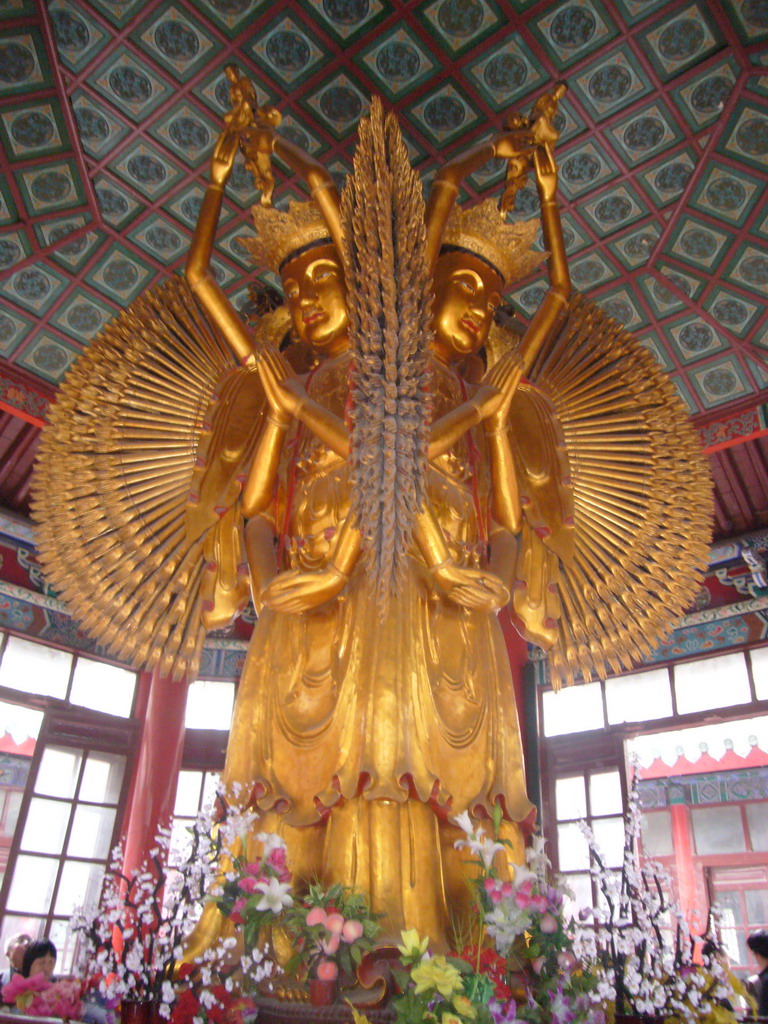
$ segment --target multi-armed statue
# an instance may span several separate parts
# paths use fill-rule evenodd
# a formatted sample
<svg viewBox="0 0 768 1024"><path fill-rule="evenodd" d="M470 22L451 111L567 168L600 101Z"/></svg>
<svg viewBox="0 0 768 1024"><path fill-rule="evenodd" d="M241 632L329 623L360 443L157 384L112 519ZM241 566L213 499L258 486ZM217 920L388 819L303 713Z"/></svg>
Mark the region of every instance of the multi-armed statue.
<svg viewBox="0 0 768 1024"><path fill-rule="evenodd" d="M205 630L227 623L245 602L248 582L259 616L238 690L224 777L228 790L239 789L287 841L293 875L355 885L367 892L388 936L406 924L446 945L448 900L457 907L465 900L464 865L454 846L453 815L500 816L513 861L521 857L524 826L532 824L507 652L495 612L506 604L524 637L548 650L553 682L621 670L653 645L693 596L708 550L708 474L673 388L638 341L571 291L557 201L554 117L563 86L540 98L529 117L512 117L505 132L449 162L435 177L426 205L393 115L385 116L377 100L361 128L354 169L340 198L330 173L278 133L278 112L257 109L248 83L230 68L233 108L216 148L184 281L175 278L132 306L94 342L66 381L43 442L36 489L40 552L52 583L116 655L194 677ZM264 192L254 211L256 235L243 241L260 267L279 274L286 304L247 328L217 283L210 266L222 197L239 145ZM538 222L508 222L489 201L464 212L455 206L461 180L494 156L509 162L502 207L506 209L532 169L539 195L545 254L533 250ZM550 284L535 316L519 334L493 322L505 290L546 258ZM272 208L272 153L306 181L314 202ZM193 941L208 943L221 924L210 907ZM77 571L86 562L91 568L92 590Z"/></svg>

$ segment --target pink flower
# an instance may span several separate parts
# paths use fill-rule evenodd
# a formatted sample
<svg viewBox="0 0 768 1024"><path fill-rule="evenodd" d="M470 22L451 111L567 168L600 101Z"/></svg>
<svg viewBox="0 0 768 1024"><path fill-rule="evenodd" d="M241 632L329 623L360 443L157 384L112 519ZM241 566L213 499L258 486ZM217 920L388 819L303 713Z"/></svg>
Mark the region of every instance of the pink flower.
<svg viewBox="0 0 768 1024"><path fill-rule="evenodd" d="M340 936L337 934L329 934L329 937L321 940L320 944L323 951L326 955L333 955L338 950L340 943Z"/></svg>
<svg viewBox="0 0 768 1024"><path fill-rule="evenodd" d="M281 847L275 847L270 853L268 859L268 864L277 871L281 871L287 867L287 859L286 850Z"/></svg>
<svg viewBox="0 0 768 1024"><path fill-rule="evenodd" d="M556 933L559 927L559 923L553 915L547 913L542 915L540 922L540 928L543 933L548 934L552 934Z"/></svg>
<svg viewBox="0 0 768 1024"><path fill-rule="evenodd" d="M539 956L532 960L531 963L532 968L537 975L540 974L546 962L547 957L543 956Z"/></svg>
<svg viewBox="0 0 768 1024"><path fill-rule="evenodd" d="M326 924L327 915L325 910L321 907L313 907L307 914L306 923L309 927L319 924Z"/></svg>
<svg viewBox="0 0 768 1024"><path fill-rule="evenodd" d="M236 900L230 914L230 920L235 924L243 924L242 911L245 906L247 902L246 898L242 897Z"/></svg>
<svg viewBox="0 0 768 1024"><path fill-rule="evenodd" d="M249 875L238 880L238 886L241 890L248 893L252 893L256 891L257 883L257 879L251 875Z"/></svg>
<svg viewBox="0 0 768 1024"><path fill-rule="evenodd" d="M345 922L343 916L339 913L332 913L327 916L325 924L326 929L333 934L340 935L342 931Z"/></svg>
<svg viewBox="0 0 768 1024"><path fill-rule="evenodd" d="M35 993L45 991L51 984L41 972L29 978L24 977L20 974L15 974L11 981L2 988L3 1001L7 1003L16 1003L19 1008L26 1008L35 997Z"/></svg>
<svg viewBox="0 0 768 1024"><path fill-rule="evenodd" d="M321 980L332 981L338 977L338 966L333 961L325 960L321 960L317 965L316 972L317 978Z"/></svg>
<svg viewBox="0 0 768 1024"><path fill-rule="evenodd" d="M348 943L352 943L361 938L364 932L364 928L361 922L354 920L346 920L343 926L341 936L344 941Z"/></svg>
<svg viewBox="0 0 768 1024"><path fill-rule="evenodd" d="M575 955L569 951L564 951L559 953L557 957L558 965L563 971L569 971L576 965L577 961Z"/></svg>

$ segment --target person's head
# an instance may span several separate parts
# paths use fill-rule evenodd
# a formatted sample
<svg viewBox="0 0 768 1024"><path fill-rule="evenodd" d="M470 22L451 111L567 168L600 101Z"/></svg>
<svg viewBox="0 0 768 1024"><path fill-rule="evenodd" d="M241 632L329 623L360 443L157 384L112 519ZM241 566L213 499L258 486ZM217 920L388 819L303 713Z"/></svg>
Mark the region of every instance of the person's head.
<svg viewBox="0 0 768 1024"><path fill-rule="evenodd" d="M711 965L714 961L718 961L724 969L729 969L730 965L730 960L727 952L712 939L707 939L702 946L702 959L705 965Z"/></svg>
<svg viewBox="0 0 768 1024"><path fill-rule="evenodd" d="M30 943L26 948L24 954L21 973L28 978L42 973L47 980L52 976L55 966L57 951L53 943L48 939L43 939Z"/></svg>
<svg viewBox="0 0 768 1024"><path fill-rule="evenodd" d="M333 356L349 347L345 280L342 267L334 245L327 243L308 247L290 255L280 268L282 284L296 339L310 345L315 352Z"/></svg>
<svg viewBox="0 0 768 1024"><path fill-rule="evenodd" d="M257 205L251 208L257 235L239 240L255 258L259 267L272 269L281 279L295 339L310 345L317 355L334 355L348 347L348 320L346 302L346 289L341 260L318 208L314 203L291 201L285 210Z"/></svg>
<svg viewBox="0 0 768 1024"><path fill-rule="evenodd" d="M514 280L524 276L540 262L544 254L532 252L530 248L538 228L538 221L506 224L493 202L489 200L468 210L454 209L444 231L441 250L434 275L433 323L435 331L434 352L442 361L451 362L475 353L485 344L505 287Z"/></svg>
<svg viewBox="0 0 768 1024"><path fill-rule="evenodd" d="M747 945L755 957L758 964L762 969L768 966L768 929L760 929L750 934L747 938Z"/></svg>
<svg viewBox="0 0 768 1024"><path fill-rule="evenodd" d="M13 969L20 972L22 967L25 950L32 940L28 934L24 933L15 933L9 937L6 943L5 950L6 955L10 964Z"/></svg>
<svg viewBox="0 0 768 1024"><path fill-rule="evenodd" d="M434 353L444 362L449 363L475 353L484 345L489 333L495 311L500 304L503 285L501 274L488 262L470 251L456 247L445 247L438 260L434 282Z"/></svg>

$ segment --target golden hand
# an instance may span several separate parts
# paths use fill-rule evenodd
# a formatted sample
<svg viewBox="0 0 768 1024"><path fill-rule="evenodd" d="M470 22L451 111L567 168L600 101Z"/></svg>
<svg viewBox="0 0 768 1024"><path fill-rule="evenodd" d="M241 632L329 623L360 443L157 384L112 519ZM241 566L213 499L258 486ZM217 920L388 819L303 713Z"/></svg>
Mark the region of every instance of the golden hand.
<svg viewBox="0 0 768 1024"><path fill-rule="evenodd" d="M508 352L498 360L486 374L480 386L471 401L478 410L481 419L486 421L486 427L491 430L491 425L488 421L493 419L493 429L506 420L510 402L518 385L522 372L519 358L515 352Z"/></svg>
<svg viewBox="0 0 768 1024"><path fill-rule="evenodd" d="M509 160L524 154L529 154L533 148L534 142L532 133L527 128L517 128L500 135L493 141L494 157Z"/></svg>
<svg viewBox="0 0 768 1024"><path fill-rule="evenodd" d="M498 360L485 375L481 388L486 386L494 388L499 394L499 400L496 406L485 419L485 427L487 431L493 432L503 428L507 421L512 400L516 392L522 376L522 364L518 354L513 351L509 351Z"/></svg>
<svg viewBox="0 0 768 1024"><path fill-rule="evenodd" d="M218 139L212 155L210 175L212 183L223 187L226 183L231 173L238 147L239 133L227 128Z"/></svg>
<svg viewBox="0 0 768 1024"><path fill-rule="evenodd" d="M296 377L292 368L277 350L271 347L264 346L260 354L258 369L270 407L277 418L282 421L298 416L302 406L307 400L306 390Z"/></svg>
<svg viewBox="0 0 768 1024"><path fill-rule="evenodd" d="M450 560L432 569L432 573L439 587L451 601L470 609L489 612L505 606L511 600L509 591L499 578L490 572L461 567Z"/></svg>
<svg viewBox="0 0 768 1024"><path fill-rule="evenodd" d="M536 147L534 154L534 165L539 196L542 202L552 202L556 198L558 179L557 169L550 145Z"/></svg>
<svg viewBox="0 0 768 1024"><path fill-rule="evenodd" d="M347 576L331 565L321 570L313 572L297 570L289 570L278 574L262 592L261 599L266 606L276 611L297 614L314 608L335 597L342 591L348 580Z"/></svg>

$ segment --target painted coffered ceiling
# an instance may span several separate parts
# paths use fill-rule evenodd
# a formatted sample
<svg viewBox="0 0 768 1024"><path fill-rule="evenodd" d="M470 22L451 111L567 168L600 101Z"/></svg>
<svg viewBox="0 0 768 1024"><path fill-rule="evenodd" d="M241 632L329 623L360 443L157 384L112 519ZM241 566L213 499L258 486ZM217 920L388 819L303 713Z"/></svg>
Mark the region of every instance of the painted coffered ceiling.
<svg viewBox="0 0 768 1024"><path fill-rule="evenodd" d="M204 187L207 164L229 102L223 67L233 61L253 79L260 102L276 104L284 114L281 130L324 162L341 181L351 165L357 123L375 92L398 112L413 161L426 183L443 159L500 128L508 112L528 107L557 78L570 86L561 108L559 159L564 222L574 284L639 335L674 381L683 401L714 444L728 438L736 413L746 436L766 429L762 406L768 401L768 210L765 205L768 124L768 0L358 0L0 0L0 403L9 415L39 423L54 389L77 354L112 315L150 284L182 266ZM247 229L249 207L259 196L241 162L228 188L215 259L215 273L237 307L247 303L252 270L236 239ZM466 182L463 201L500 193L504 166L490 163ZM509 297L524 317L536 308L544 280L538 275L517 285ZM278 204L304 191L283 167L275 193ZM518 195L515 218L536 214L536 191L530 186ZM768 480L762 447L749 455L763 484ZM14 425L4 420L0 436L13 434Z"/></svg>

